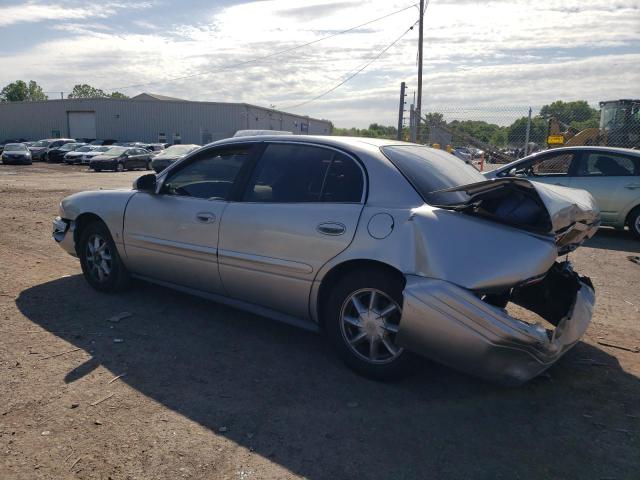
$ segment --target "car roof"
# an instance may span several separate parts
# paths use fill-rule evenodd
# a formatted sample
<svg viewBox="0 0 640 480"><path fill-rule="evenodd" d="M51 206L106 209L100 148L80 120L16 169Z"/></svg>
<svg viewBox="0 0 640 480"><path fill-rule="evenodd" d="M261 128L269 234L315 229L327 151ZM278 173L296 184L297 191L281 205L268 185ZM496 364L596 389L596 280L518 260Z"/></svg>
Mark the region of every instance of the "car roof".
<svg viewBox="0 0 640 480"><path fill-rule="evenodd" d="M398 145L418 146L418 144L394 140L364 137L331 136L315 135L261 135L255 136L233 137L214 142L207 145L220 145L251 142L287 142L310 143L329 146L344 147L361 147L366 145L379 147L383 146Z"/></svg>

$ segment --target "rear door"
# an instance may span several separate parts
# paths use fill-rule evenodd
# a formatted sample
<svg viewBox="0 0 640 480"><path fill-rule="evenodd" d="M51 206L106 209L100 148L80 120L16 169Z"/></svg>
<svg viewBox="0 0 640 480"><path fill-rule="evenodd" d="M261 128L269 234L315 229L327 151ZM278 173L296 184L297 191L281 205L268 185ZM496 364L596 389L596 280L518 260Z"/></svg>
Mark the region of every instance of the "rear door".
<svg viewBox="0 0 640 480"><path fill-rule="evenodd" d="M207 292L223 293L218 270L217 254L220 220L227 205L229 195L240 172L247 166L253 147L212 148L202 152L171 172L162 183L159 193L138 192L130 200L125 211L124 228L124 240L128 269L137 274Z"/></svg>
<svg viewBox="0 0 640 480"><path fill-rule="evenodd" d="M363 167L355 159L340 151L328 147L289 142L269 142L247 182L246 189L226 208L222 221L219 246L219 261L221 277L226 291L233 297L302 318L309 317L308 303L311 285L319 269L332 258L347 248L355 233L365 197L366 185Z"/></svg>
<svg viewBox="0 0 640 480"><path fill-rule="evenodd" d="M634 157L620 153L600 150L584 150L577 164L569 186L586 190L594 196L600 208L603 223L612 224L622 224L629 209L640 202L640 158Z"/></svg>

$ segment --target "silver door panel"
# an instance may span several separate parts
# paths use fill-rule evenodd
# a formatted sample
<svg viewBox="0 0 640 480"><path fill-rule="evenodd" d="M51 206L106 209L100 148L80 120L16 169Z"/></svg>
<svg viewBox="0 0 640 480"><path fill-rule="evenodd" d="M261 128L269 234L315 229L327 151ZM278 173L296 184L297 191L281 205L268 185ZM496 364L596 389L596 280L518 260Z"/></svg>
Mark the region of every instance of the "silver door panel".
<svg viewBox="0 0 640 480"><path fill-rule="evenodd" d="M231 297L254 303L263 304L288 314L308 318L308 302L311 284L316 274L324 264L348 247L354 235L362 208L361 204L301 203L293 204L257 203L229 203L222 220L219 247L219 261L220 273L225 289ZM327 223L344 225L344 232L340 234L321 232L318 227Z"/></svg>
<svg viewBox="0 0 640 480"><path fill-rule="evenodd" d="M223 201L213 201L190 197L137 193L130 201L125 212L124 227L124 239L128 268L134 273L211 292L223 293L217 263L217 246L219 231L219 220L227 204Z"/></svg>

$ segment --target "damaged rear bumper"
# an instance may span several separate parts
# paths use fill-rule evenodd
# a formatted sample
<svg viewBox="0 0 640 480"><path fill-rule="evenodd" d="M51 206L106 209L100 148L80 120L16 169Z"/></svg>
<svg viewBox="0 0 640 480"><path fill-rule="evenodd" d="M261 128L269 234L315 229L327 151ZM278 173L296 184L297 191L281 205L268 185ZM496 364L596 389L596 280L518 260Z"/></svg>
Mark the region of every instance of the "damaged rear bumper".
<svg viewBox="0 0 640 480"><path fill-rule="evenodd" d="M488 304L472 292L445 281L415 276L407 276L402 317L396 343L412 351L459 370L502 384L519 385L538 375L554 363L582 337L590 322L595 302L595 295L589 281L571 273L571 277L575 283L567 313L556 322L557 326L552 332L539 325L533 325L512 317L503 309ZM544 302L553 302L553 298L546 298ZM556 295L550 288L547 294ZM566 302L565 298L558 300Z"/></svg>

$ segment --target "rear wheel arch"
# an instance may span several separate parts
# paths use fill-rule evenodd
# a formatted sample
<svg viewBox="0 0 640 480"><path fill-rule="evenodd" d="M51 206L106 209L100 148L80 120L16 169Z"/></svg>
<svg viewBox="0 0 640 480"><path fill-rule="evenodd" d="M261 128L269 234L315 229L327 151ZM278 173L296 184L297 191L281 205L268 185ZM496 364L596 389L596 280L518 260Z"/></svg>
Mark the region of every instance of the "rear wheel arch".
<svg viewBox="0 0 640 480"><path fill-rule="evenodd" d="M315 307L318 320L321 326L324 320L324 312L323 308L327 301L333 287L337 283L339 279L352 272L356 271L371 270L382 271L393 277L400 284L403 291L406 281L404 274L399 270L389 264L375 260L363 259L355 259L346 261L334 266L324 275L319 288Z"/></svg>

